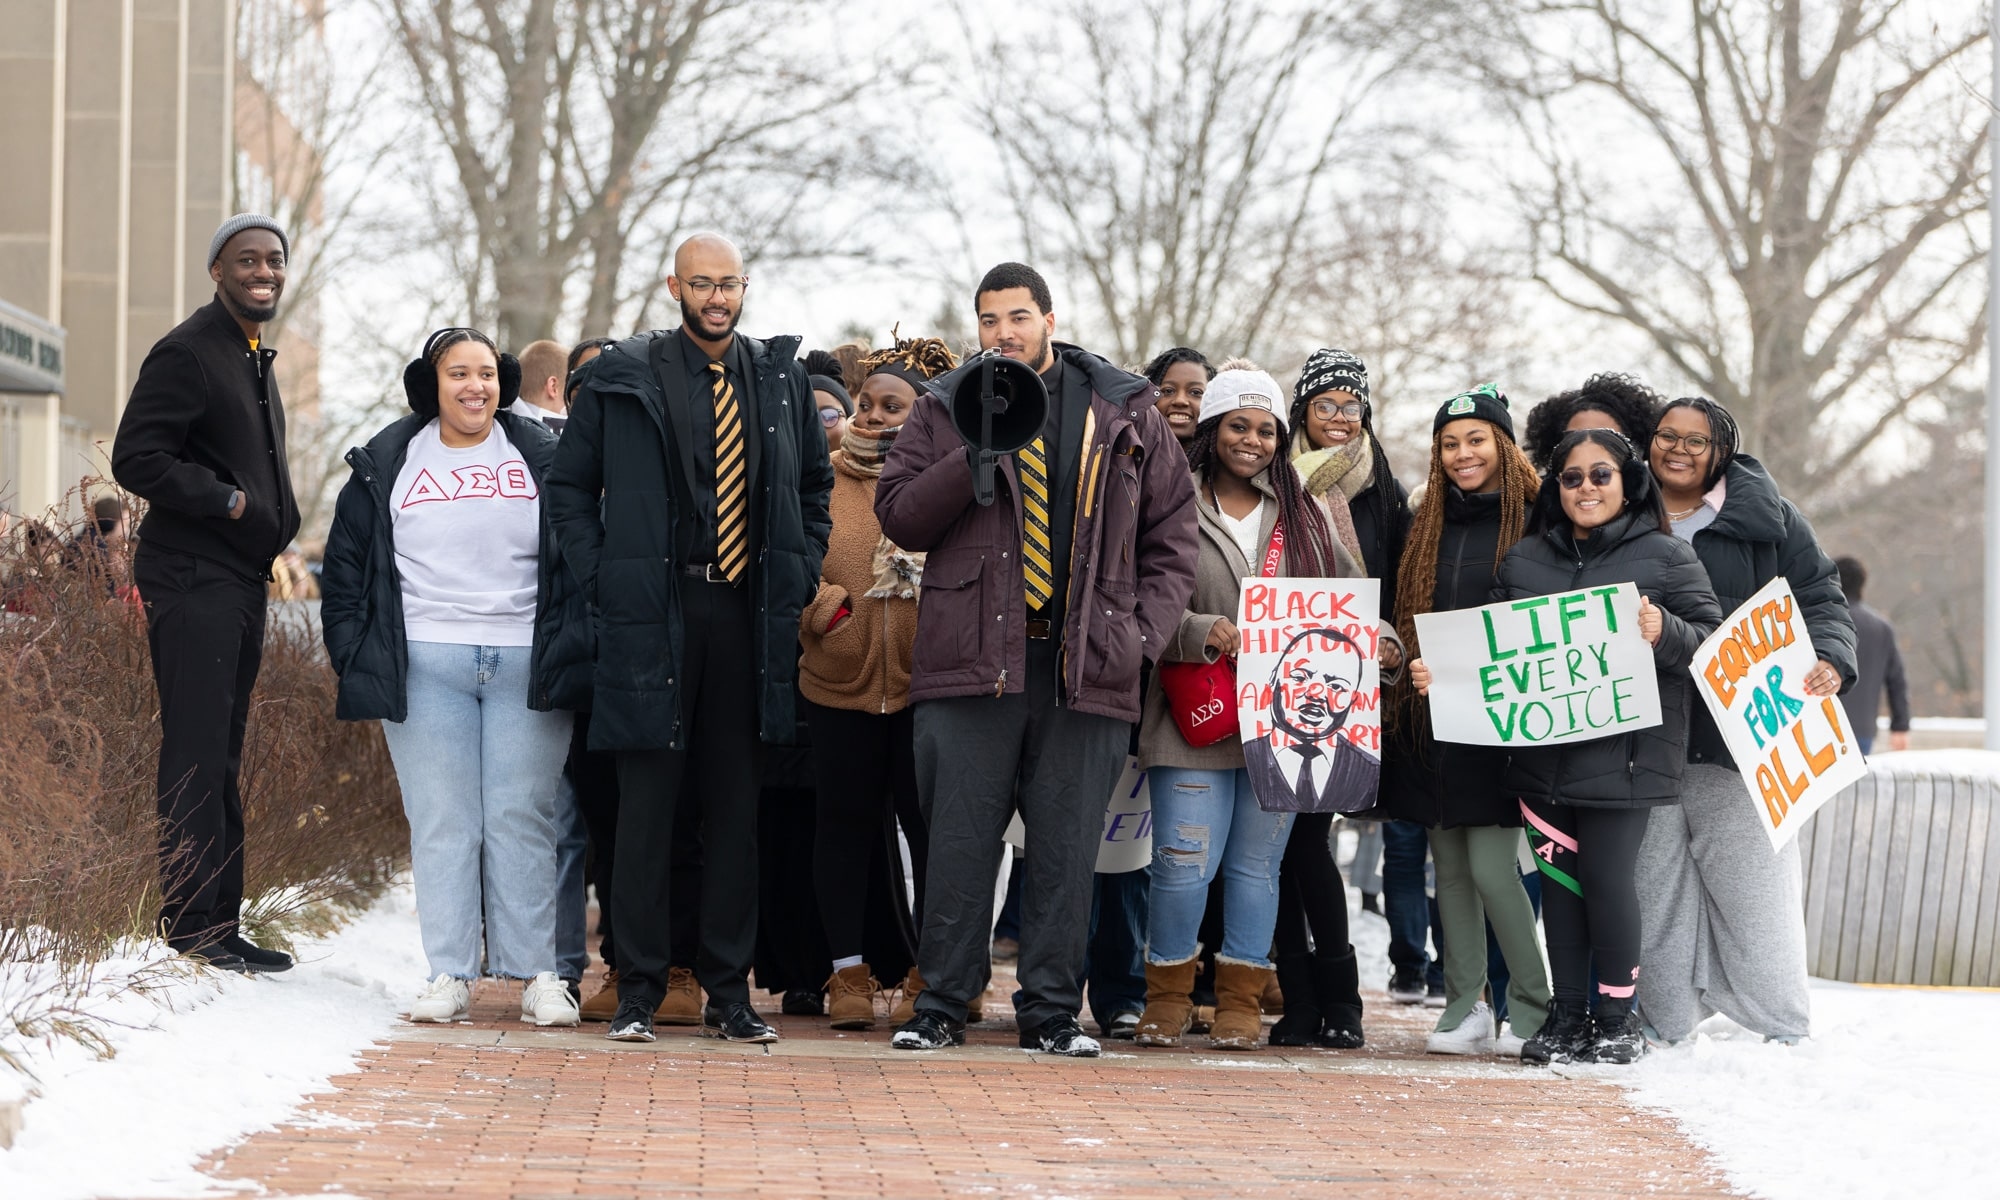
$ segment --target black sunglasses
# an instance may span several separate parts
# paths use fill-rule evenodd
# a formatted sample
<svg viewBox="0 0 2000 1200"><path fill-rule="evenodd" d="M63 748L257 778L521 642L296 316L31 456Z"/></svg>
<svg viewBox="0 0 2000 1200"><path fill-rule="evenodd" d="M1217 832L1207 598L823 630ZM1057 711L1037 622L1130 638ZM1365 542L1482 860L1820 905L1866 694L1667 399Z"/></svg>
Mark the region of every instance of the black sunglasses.
<svg viewBox="0 0 2000 1200"><path fill-rule="evenodd" d="M1588 478L1591 484L1599 488L1607 487L1618 473L1614 468L1600 464L1589 469ZM1576 490L1582 486L1586 476L1582 469L1571 467L1562 471L1558 477L1561 487L1565 490Z"/></svg>

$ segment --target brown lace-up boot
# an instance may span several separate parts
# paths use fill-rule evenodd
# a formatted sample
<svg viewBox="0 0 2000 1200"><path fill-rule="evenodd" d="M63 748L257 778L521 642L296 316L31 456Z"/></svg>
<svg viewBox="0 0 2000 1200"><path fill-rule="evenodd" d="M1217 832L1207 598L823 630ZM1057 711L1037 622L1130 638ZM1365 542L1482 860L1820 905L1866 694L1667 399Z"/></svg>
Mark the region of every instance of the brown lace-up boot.
<svg viewBox="0 0 2000 1200"><path fill-rule="evenodd" d="M669 967L666 993L655 1014L656 1021L662 1025L685 1026L699 1026L702 1022L702 995L693 971L683 967Z"/></svg>
<svg viewBox="0 0 2000 1200"><path fill-rule="evenodd" d="M873 1027L875 1020L874 996L881 988L867 964L863 963L835 971L827 982L829 1026L837 1030L867 1030Z"/></svg>

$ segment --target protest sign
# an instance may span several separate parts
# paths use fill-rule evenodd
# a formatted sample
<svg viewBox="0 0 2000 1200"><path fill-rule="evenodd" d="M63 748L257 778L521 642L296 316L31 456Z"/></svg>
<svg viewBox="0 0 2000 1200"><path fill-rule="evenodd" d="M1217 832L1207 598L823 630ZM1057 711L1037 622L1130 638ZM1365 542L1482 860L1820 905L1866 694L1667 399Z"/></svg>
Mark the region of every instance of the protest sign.
<svg viewBox="0 0 2000 1200"><path fill-rule="evenodd" d="M1500 746L1549 745L1588 740L1659 725L1662 719L1653 649L1638 633L1639 594L1631 583L1620 583L1460 610L1416 615L1415 622L1422 658L1434 677L1428 696L1434 738L1444 742Z"/></svg>
<svg viewBox="0 0 2000 1200"><path fill-rule="evenodd" d="M1136 870L1147 865L1152 855L1150 795L1146 772L1139 767L1137 758L1128 756L1126 767L1113 791L1106 809L1103 832L1095 868L1096 873L1115 874ZM1018 811L1004 833L1003 840L1010 845L1026 850L1026 831Z"/></svg>
<svg viewBox="0 0 2000 1200"><path fill-rule="evenodd" d="M1238 614L1237 705L1246 766L1260 806L1268 811L1353 812L1374 806L1380 770L1379 665L1379 581L1374 579L1315 579L1251 578L1243 582Z"/></svg>
<svg viewBox="0 0 2000 1200"><path fill-rule="evenodd" d="M1690 669L1744 779L1752 805L1774 848L1782 847L1820 806L1868 772L1837 698L1808 696L1803 682L1819 660L1788 582L1782 575L1751 597L1698 649Z"/></svg>

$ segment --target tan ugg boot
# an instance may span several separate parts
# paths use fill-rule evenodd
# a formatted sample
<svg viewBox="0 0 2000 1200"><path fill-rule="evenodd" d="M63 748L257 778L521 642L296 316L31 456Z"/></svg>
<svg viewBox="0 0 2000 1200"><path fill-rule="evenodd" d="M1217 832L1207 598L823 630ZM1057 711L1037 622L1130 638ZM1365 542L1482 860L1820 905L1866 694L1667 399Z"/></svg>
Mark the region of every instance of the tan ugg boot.
<svg viewBox="0 0 2000 1200"><path fill-rule="evenodd" d="M678 1026L699 1026L702 1022L702 994L692 969L670 966L666 993L656 1011L655 1018L659 1024Z"/></svg>
<svg viewBox="0 0 2000 1200"><path fill-rule="evenodd" d="M1259 1047L1262 1033L1261 997L1273 973L1273 969L1217 958L1216 965L1216 1013L1210 1032L1212 1048L1219 1050L1254 1050Z"/></svg>
<svg viewBox="0 0 2000 1200"><path fill-rule="evenodd" d="M926 985L916 966L913 964L897 989L899 996L889 1018L889 1024L899 1027L915 1017L915 1001L925 989Z"/></svg>
<svg viewBox="0 0 2000 1200"><path fill-rule="evenodd" d="M874 997L881 988L867 964L863 963L836 971L827 982L829 1026L837 1030L867 1030L873 1027L875 1019Z"/></svg>
<svg viewBox="0 0 2000 1200"><path fill-rule="evenodd" d="M1181 962L1163 965L1148 962L1145 966L1147 992L1145 1005L1134 1039L1138 1046L1177 1047L1188 1030L1192 1015L1191 993L1198 965L1196 956Z"/></svg>
<svg viewBox="0 0 2000 1200"><path fill-rule="evenodd" d="M618 975L615 970L608 970L599 990L583 1002L580 1008L581 1019L597 1022L609 1022L615 1015L619 1000L617 988Z"/></svg>

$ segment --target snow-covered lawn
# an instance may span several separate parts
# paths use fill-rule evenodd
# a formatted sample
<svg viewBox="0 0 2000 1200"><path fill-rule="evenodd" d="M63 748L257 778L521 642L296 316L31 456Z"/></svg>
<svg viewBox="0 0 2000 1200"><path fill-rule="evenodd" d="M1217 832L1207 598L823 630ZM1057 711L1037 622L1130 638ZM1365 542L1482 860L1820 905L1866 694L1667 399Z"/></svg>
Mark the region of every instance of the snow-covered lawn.
<svg viewBox="0 0 2000 1200"><path fill-rule="evenodd" d="M2000 992L1871 987L1814 980L1813 1039L1795 1048L1765 1043L1722 1018L1710 1019L1692 1043L1648 1055L1629 1076L1634 1101L1671 1114L1696 1142L1710 1149L1737 1188L1771 1200L1831 1200L1904 1196L1947 1197L2000 1194L2000 1036Z"/></svg>
<svg viewBox="0 0 2000 1200"><path fill-rule="evenodd" d="M216 1182L195 1169L204 1155L285 1120L306 1096L353 1066L359 1054L390 1029L424 974L411 893L398 889L330 938L301 945L301 963L287 974L258 977L195 973L156 957L110 961L97 972L101 988L137 974L150 984L145 995L126 991L93 1005L118 1053L102 1061L71 1041L25 1047L43 1093L25 1106L23 1129L11 1150L0 1151L0 1198L35 1200L141 1195L153 1197L220 1195ZM15 1083L0 1066L0 1095L11 1094ZM0 988L22 986L17 977L0 977Z"/></svg>

